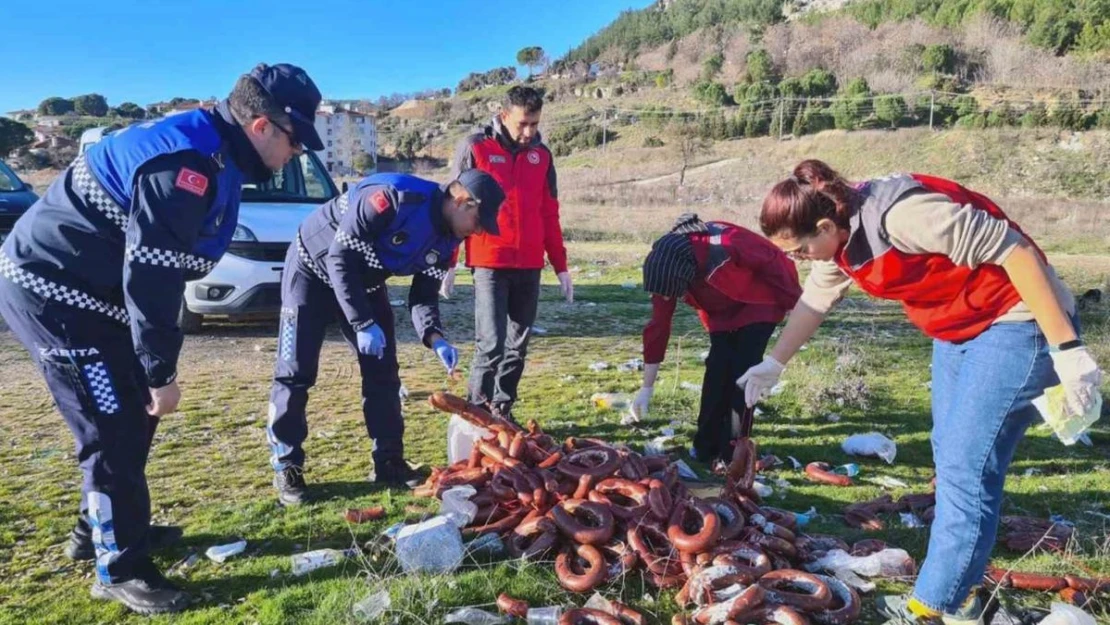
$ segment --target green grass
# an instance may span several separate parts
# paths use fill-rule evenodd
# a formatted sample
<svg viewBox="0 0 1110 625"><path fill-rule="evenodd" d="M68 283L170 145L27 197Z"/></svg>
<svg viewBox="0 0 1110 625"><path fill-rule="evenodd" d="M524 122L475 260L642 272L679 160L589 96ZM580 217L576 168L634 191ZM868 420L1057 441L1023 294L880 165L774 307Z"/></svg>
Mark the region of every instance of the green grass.
<svg viewBox="0 0 1110 625"><path fill-rule="evenodd" d="M247 553L221 565L204 559L177 578L198 600L185 615L147 619L90 598L91 566L64 561L60 549L74 518L80 481L69 436L25 354L6 331L0 333L0 605L0 623L353 623L352 605L370 592L388 588L393 604L384 622L440 623L447 611L474 604L492 610L497 593L508 592L536 605L581 604L589 597L568 595L555 582L551 562L470 561L452 576L402 576L388 549L376 548L363 558L301 577L291 575L290 555L313 548L365 545L391 524L436 510L436 502L379 489L366 482L371 454L359 408L357 366L336 332L330 335L309 407L308 476L317 501L299 509L278 508L271 489L264 426L275 339L273 326L225 324L187 340L180 377L185 397L180 413L163 419L148 470L155 522L181 523L186 529L185 545L157 555L164 569L194 552L241 537L249 541ZM763 450L808 461L859 462L864 477L893 476L923 491L930 476L928 382L929 343L906 323L895 306L853 296L788 370L785 392L768 402L754 432ZM538 325L549 331L534 340L521 390L520 416L537 418L554 436L593 435L638 446L677 420L677 448L690 445L698 396L679 387L680 381L701 382L700 352L708 348L708 338L691 312L681 306L650 418L637 427L620 427L618 413L594 409L588 399L595 392L635 392L639 374L616 372L616 364L639 355L639 333L650 310L647 296L637 287L643 244L577 243L570 246L579 302L561 303L550 272L546 273ZM1079 524L1078 541L1068 559L1044 555L1027 558L997 548L995 561L1031 570L1076 571L1076 561L1110 576L1104 518L1086 512L1110 513L1110 432L1100 426L1093 435L1095 447L1064 447L1039 428L1019 448L1006 492L1005 513L1038 515L1061 514ZM402 379L412 395L405 405L407 453L412 460L432 465L445 463L446 417L429 409L424 399L436 389L462 390L461 384L447 381L432 353L418 345L400 314ZM798 472L780 468L769 477L789 483L766 502L792 511L819 510L812 531L861 538L836 517L845 504L878 496L884 489L869 483L842 489L811 484ZM644 610L654 622L667 622L675 609L672 593L660 593L635 574L601 591ZM894 465L844 455L839 444L848 434L874 430L886 433L900 445ZM460 274L459 296L443 305L448 327L470 362L473 317L469 276ZM1110 323L1105 305L1084 316L1088 339L1103 362L1110 362ZM897 527L897 522L878 536L922 559L927 532ZM867 387L868 407L834 404L839 382L856 376ZM351 526L341 516L347 507L383 504L390 514L383 521ZM1102 277L1088 266L1058 263L1074 290L1096 286ZM1011 596L1022 603L1046 606L1052 597L1016 593ZM601 359L614 367L596 374L586 367ZM1086 607L1104 620L1110 616L1104 603ZM862 623L879 622L868 599ZM905 591L908 586L884 581L879 591ZM836 424L824 418L832 411L843 416ZM394 286L393 297L403 296L404 286Z"/></svg>

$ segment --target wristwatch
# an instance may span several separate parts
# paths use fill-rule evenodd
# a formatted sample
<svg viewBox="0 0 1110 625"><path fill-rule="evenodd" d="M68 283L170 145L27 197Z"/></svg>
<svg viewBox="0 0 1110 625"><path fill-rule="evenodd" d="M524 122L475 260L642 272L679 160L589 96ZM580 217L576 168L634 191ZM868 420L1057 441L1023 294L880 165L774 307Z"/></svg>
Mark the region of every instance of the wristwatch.
<svg viewBox="0 0 1110 625"><path fill-rule="evenodd" d="M1050 352L1061 352L1080 347L1084 345L1082 340L1077 338L1077 339L1072 340L1050 347Z"/></svg>

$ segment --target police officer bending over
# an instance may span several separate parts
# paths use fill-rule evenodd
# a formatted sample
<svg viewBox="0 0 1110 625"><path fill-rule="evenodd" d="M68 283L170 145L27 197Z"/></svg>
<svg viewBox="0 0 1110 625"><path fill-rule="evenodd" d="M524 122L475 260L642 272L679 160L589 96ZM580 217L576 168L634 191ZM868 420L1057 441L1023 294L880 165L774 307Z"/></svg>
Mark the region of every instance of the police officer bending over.
<svg viewBox="0 0 1110 625"><path fill-rule="evenodd" d="M75 559L95 559L96 578L91 591L95 598L118 601L142 615L178 611L188 606L189 596L169 583L156 568L147 551L182 537L177 527L150 527L150 502L145 470L156 418L175 411L181 395L175 378L182 337L178 322L185 282L205 276L222 257L236 228L242 183L262 183L304 148L323 149L312 123L321 95L300 67L260 65L239 79L229 97L212 110L199 110L129 127L95 145L52 183L45 195L18 222L0 250L0 313L39 367L58 408L76 438L76 455L84 476L80 514L65 553Z"/></svg>
<svg viewBox="0 0 1110 625"><path fill-rule="evenodd" d="M303 443L307 436L306 406L309 390L315 383L326 326L336 318L346 342L357 352L362 382L362 410L369 436L374 440L372 481L400 486L414 477L403 457L403 423L393 314L384 282L393 275L413 275L408 301L414 328L426 347L433 349L451 375L458 361L458 352L447 340L439 317L438 291L453 254L463 239L477 232L498 233L497 216L505 194L490 174L472 169L445 185L402 174L377 174L366 177L346 193L320 207L300 226L298 237L287 253L282 281L282 315L268 426L275 485L281 505L299 505L305 498Z"/></svg>

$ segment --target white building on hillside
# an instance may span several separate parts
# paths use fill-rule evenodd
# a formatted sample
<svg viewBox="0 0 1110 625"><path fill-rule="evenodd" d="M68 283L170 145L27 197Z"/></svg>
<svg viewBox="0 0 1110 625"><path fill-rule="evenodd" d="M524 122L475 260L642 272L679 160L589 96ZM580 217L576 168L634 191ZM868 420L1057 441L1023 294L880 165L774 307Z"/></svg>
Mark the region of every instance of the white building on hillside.
<svg viewBox="0 0 1110 625"><path fill-rule="evenodd" d="M369 154L373 160L373 168L376 169L377 161L378 136L374 117L344 109L334 105L324 104L318 108L314 125L324 144L324 149L316 153L332 175L351 176L370 171L359 172L355 169L356 159L363 154Z"/></svg>

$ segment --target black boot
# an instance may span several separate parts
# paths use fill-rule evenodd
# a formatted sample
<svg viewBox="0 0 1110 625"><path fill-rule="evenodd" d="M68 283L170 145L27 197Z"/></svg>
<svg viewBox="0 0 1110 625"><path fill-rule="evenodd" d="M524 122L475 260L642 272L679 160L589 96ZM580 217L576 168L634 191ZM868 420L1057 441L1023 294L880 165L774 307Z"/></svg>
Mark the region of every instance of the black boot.
<svg viewBox="0 0 1110 625"><path fill-rule="evenodd" d="M390 487L403 487L414 488L422 483L424 479L419 472L413 470L403 458L389 458L379 461L375 461L375 465L369 476L370 481Z"/></svg>
<svg viewBox="0 0 1110 625"><path fill-rule="evenodd" d="M135 565L134 577L112 584L106 584L97 579L91 588L91 596L97 599L118 601L134 612L146 615L180 612L189 606L191 599L189 595L168 581L148 558Z"/></svg>
<svg viewBox="0 0 1110 625"><path fill-rule="evenodd" d="M67 558L78 561L93 560L95 556L95 550L92 540L92 531L84 517L79 517L75 526L64 549L64 553ZM183 530L177 526L151 525L148 531L148 541L151 550L166 548L180 542L183 536Z"/></svg>
<svg viewBox="0 0 1110 625"><path fill-rule="evenodd" d="M279 503L284 506L299 506L306 500L307 488L302 467L292 465L276 473L273 483L278 492Z"/></svg>

